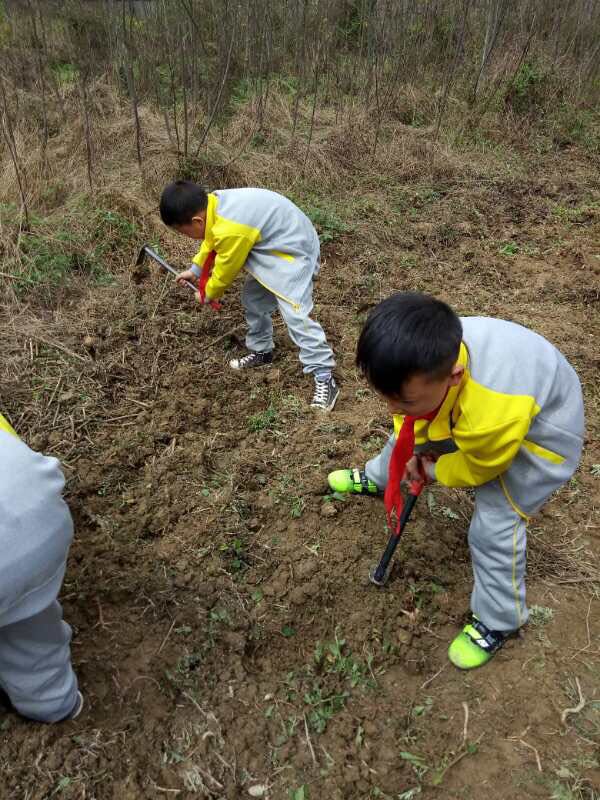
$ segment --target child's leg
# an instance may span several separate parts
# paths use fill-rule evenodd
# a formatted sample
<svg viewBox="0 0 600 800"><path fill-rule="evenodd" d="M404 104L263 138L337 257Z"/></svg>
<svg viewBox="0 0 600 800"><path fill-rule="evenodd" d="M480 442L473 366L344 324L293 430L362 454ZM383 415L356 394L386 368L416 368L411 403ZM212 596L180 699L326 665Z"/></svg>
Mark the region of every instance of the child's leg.
<svg viewBox="0 0 600 800"><path fill-rule="evenodd" d="M509 469L499 479L475 488L475 508L469 531L469 539L475 580L471 603L473 613L491 630L514 630L524 624L528 616L525 600L526 524L529 517L538 512L551 495L571 477L578 465L582 447L582 436L563 431L557 450L563 454L561 461L549 460L523 447Z"/></svg>
<svg viewBox="0 0 600 800"><path fill-rule="evenodd" d="M526 520L515 511L506 498L500 482L496 480L475 488L475 507L468 534L474 577L474 585L471 598L471 610L489 629L497 631L514 631L526 622L528 615L525 598L526 538Z"/></svg>
<svg viewBox="0 0 600 800"><path fill-rule="evenodd" d="M396 442L396 438L393 433L388 439L383 449L378 455L366 462L365 469L365 473L368 479L375 483L379 490L382 492L387 484L390 458Z"/></svg>
<svg viewBox="0 0 600 800"><path fill-rule="evenodd" d="M307 301L301 304L301 310L297 310L289 303L282 300L278 300L279 311L286 324L290 338L299 349L299 355L303 368L304 373L319 377L330 375L335 366L335 359L331 348L328 343L321 325L309 316L313 306L310 295Z"/></svg>
<svg viewBox="0 0 600 800"><path fill-rule="evenodd" d="M273 337L273 328L271 316L277 307L277 301L273 294L266 289L250 275L244 285L242 292L242 301L245 311L245 316L248 327L246 338L246 345L249 351L264 353L272 351L274 346Z"/></svg>
<svg viewBox="0 0 600 800"><path fill-rule="evenodd" d="M77 702L77 680L72 668L70 651L71 629L63 620L61 605L56 601L35 616L0 628L0 686L6 693L15 709L24 716L42 722L54 722L64 719L72 712Z"/></svg>

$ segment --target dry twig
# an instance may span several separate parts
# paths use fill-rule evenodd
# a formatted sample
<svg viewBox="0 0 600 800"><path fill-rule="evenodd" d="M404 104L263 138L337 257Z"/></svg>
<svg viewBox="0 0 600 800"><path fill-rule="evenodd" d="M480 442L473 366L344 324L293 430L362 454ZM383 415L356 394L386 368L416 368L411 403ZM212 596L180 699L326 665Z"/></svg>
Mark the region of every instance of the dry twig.
<svg viewBox="0 0 600 800"><path fill-rule="evenodd" d="M575 681L579 695L579 701L577 705L573 707L564 709L561 714L561 724L566 725L567 716L570 714L576 714L583 710L585 703L585 699L582 693L580 683L578 678L576 676Z"/></svg>

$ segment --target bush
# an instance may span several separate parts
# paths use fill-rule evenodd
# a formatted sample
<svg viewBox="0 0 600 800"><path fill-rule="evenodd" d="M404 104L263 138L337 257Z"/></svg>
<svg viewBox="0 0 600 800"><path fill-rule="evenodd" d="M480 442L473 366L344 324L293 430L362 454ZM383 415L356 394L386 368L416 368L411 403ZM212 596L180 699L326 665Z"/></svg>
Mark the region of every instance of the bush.
<svg viewBox="0 0 600 800"><path fill-rule="evenodd" d="M518 115L527 115L538 110L543 103L543 97L547 82L547 75L535 63L526 61L521 66L507 89L504 99L505 105Z"/></svg>

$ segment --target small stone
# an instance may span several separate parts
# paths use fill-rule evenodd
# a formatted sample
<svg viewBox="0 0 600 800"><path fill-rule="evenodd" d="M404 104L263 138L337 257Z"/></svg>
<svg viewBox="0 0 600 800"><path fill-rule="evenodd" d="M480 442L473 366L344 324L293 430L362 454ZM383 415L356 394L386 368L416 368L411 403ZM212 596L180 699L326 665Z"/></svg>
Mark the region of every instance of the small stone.
<svg viewBox="0 0 600 800"><path fill-rule="evenodd" d="M248 793L251 797L263 797L267 791L267 786L258 784L250 787L249 786Z"/></svg>
<svg viewBox="0 0 600 800"><path fill-rule="evenodd" d="M401 644L408 645L412 642L412 634L408 631L400 629L402 630L397 631L396 637L398 642Z"/></svg>
<svg viewBox="0 0 600 800"><path fill-rule="evenodd" d="M92 355L94 355L96 351L96 345L97 343L93 336L89 335L84 336L83 344L84 348Z"/></svg>
<svg viewBox="0 0 600 800"><path fill-rule="evenodd" d="M331 503L324 503L321 508L320 513L322 517L332 517L336 516L338 512L335 506Z"/></svg>

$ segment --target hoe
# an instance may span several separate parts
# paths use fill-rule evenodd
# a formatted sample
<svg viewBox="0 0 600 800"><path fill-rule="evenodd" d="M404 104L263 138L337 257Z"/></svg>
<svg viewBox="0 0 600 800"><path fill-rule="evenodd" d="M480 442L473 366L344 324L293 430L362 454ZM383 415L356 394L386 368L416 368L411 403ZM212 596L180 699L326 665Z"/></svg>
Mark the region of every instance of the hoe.
<svg viewBox="0 0 600 800"><path fill-rule="evenodd" d="M388 579L390 571L389 566L393 555L419 495L424 487L424 481L411 481L409 485L408 496L401 515L397 531L392 532L385 550L378 565L370 570L369 574L369 578L371 582L378 586L384 586Z"/></svg>
<svg viewBox="0 0 600 800"><path fill-rule="evenodd" d="M179 273L150 247L144 244L140 251L136 262L136 266L141 265L148 256L167 271L177 277ZM202 273L199 279L198 286L195 286L192 282L185 280L184 283L188 287L195 293L204 289L210 275L210 271L215 257L214 251L208 255L202 268ZM215 301L210 301L209 305L216 310L220 310L222 306L221 302Z"/></svg>

